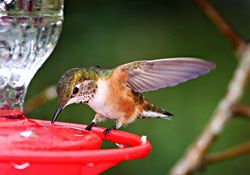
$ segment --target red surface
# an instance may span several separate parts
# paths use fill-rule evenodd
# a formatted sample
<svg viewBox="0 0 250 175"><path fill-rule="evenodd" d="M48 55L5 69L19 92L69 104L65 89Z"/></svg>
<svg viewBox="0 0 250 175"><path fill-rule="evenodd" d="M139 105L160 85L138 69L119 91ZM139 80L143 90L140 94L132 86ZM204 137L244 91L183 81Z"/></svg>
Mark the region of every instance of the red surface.
<svg viewBox="0 0 250 175"><path fill-rule="evenodd" d="M27 175L32 174L41 175L39 174L53 175L57 174L64 175L82 175L86 174L91 175L98 174L119 163L126 160L131 160L145 157L150 152L151 146L147 140L144 144L141 140L141 137L128 133L120 131L111 131L105 139L103 134L104 128L93 127L92 132L84 131L85 126L83 125L58 122L52 126L49 121L35 120L31 120L27 119L23 116L17 119L11 119L6 117L0 109L0 149L0 174L17 174ZM102 140L107 140L124 145L122 149L105 149L99 150Z"/></svg>

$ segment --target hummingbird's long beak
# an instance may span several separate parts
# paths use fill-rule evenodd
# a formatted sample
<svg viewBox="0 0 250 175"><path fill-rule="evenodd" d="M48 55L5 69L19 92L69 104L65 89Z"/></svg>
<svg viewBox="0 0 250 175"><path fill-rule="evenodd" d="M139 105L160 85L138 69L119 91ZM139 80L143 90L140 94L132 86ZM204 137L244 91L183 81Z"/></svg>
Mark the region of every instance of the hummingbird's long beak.
<svg viewBox="0 0 250 175"><path fill-rule="evenodd" d="M53 116L51 123L52 123L53 125L56 120L58 116L62 110L62 107L58 106L56 111Z"/></svg>

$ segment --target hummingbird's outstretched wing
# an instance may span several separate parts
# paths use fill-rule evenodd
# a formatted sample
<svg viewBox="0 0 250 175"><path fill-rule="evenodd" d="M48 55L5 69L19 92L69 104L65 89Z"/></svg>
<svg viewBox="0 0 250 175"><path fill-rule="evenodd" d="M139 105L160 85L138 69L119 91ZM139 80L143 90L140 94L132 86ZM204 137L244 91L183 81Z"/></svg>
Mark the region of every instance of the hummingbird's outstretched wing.
<svg viewBox="0 0 250 175"><path fill-rule="evenodd" d="M167 59L149 60L137 61L125 64L120 66L115 69L121 71L128 77L126 79L128 84L132 87L132 89L138 92L152 91L157 89L166 87L173 86L186 81L190 79L193 79L201 75L208 73L211 69L215 68L215 64L210 62L195 58L165 58Z"/></svg>

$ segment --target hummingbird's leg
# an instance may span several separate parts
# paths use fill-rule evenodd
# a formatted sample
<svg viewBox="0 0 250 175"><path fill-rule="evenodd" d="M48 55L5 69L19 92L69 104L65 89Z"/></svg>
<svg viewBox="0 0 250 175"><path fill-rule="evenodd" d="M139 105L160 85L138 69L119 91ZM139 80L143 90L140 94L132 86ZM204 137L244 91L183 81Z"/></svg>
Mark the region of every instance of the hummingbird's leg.
<svg viewBox="0 0 250 175"><path fill-rule="evenodd" d="M91 128L94 126L96 126L96 122L94 118L86 127L85 130L91 131Z"/></svg>
<svg viewBox="0 0 250 175"><path fill-rule="evenodd" d="M106 119L100 114L96 113L95 118L86 126L85 130L91 131L91 128L94 126L96 126L96 124Z"/></svg>
<svg viewBox="0 0 250 175"><path fill-rule="evenodd" d="M110 128L107 128L106 131L105 129L103 133L105 137L106 137L106 136L111 130L115 129L115 130L120 128L122 126L122 122L120 120L116 120L116 125Z"/></svg>
<svg viewBox="0 0 250 175"><path fill-rule="evenodd" d="M113 127L107 128L106 131L105 129L103 133L105 137L106 137L106 136L111 130L116 129L116 126L111 126Z"/></svg>

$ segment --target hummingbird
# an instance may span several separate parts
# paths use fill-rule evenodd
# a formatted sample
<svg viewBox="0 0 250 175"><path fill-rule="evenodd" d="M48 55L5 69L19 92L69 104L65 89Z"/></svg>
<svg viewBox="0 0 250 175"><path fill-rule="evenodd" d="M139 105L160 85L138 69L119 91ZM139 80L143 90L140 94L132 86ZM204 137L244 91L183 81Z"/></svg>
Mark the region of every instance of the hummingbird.
<svg viewBox="0 0 250 175"><path fill-rule="evenodd" d="M207 73L211 70L215 68L215 64L198 58L163 58L165 59L147 60L136 61L121 65L113 69L103 69L98 66L93 66L89 68L73 68L65 72L60 79L57 86L58 106L51 122L53 124L56 120L60 112L68 105L81 103L86 104L96 112L94 119L89 123L85 129L90 131L93 126L106 119L111 119L115 121L115 125L103 131L105 136L113 129L117 129L132 122L136 119L151 118L159 118L170 119L173 114L161 108L157 107L145 98L142 94L143 92L152 91L162 88L174 86L181 83Z"/></svg>

